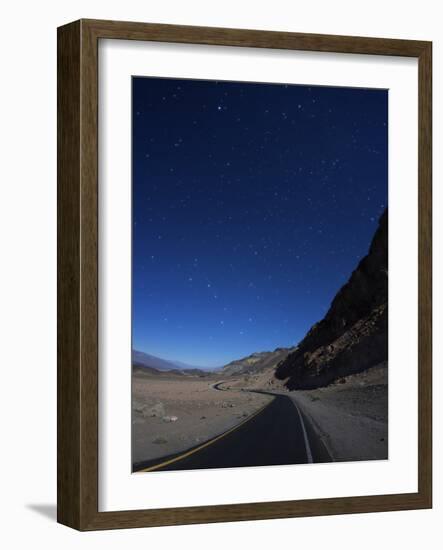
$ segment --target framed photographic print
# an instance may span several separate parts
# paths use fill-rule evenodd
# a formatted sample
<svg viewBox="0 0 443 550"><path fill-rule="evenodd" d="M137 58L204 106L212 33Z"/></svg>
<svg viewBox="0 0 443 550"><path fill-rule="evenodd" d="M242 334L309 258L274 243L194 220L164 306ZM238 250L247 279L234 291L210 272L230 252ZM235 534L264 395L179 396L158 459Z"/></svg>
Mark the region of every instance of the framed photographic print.
<svg viewBox="0 0 443 550"><path fill-rule="evenodd" d="M431 327L431 42L87 20L80 20L58 29L58 521L76 529L89 530L428 508L432 506Z"/></svg>

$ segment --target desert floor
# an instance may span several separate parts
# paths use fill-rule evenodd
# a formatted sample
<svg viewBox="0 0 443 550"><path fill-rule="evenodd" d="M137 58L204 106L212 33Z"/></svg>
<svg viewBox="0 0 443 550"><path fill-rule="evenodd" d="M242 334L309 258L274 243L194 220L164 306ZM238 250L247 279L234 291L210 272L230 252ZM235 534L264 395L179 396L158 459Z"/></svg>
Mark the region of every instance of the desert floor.
<svg viewBox="0 0 443 550"><path fill-rule="evenodd" d="M134 371L133 380L133 411L132 418L133 428L132 432L133 442L133 463L162 457L188 449L213 437L240 423L271 401L273 397L236 390L219 391L213 387L220 380L212 377L157 375L153 376Z"/></svg>

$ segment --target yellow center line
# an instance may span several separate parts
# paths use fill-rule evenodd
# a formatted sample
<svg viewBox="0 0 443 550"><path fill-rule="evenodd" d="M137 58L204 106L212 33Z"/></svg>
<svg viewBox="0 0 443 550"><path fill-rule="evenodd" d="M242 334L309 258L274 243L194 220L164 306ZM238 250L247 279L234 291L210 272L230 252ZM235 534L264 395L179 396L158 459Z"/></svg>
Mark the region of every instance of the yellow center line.
<svg viewBox="0 0 443 550"><path fill-rule="evenodd" d="M245 420L219 435L214 438L207 441L201 445L182 454L174 458L172 458L161 463L139 470L135 473L143 472L147 472L157 470L163 467L176 462L194 454L197 452L221 439L234 431L242 426L246 423L251 420L265 409L276 398L274 398L268 403L267 403L252 415L245 419Z"/></svg>

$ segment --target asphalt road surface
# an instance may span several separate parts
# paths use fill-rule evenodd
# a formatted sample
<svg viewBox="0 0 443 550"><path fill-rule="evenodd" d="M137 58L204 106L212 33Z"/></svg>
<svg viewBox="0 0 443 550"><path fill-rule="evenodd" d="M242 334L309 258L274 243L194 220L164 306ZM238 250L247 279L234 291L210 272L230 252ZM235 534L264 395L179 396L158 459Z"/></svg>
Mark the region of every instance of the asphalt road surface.
<svg viewBox="0 0 443 550"><path fill-rule="evenodd" d="M238 426L207 442L196 446L188 451L154 460L142 462L133 465L133 471L155 471L243 467L273 465L302 464L313 462L330 462L331 458L307 420L292 400L286 395L273 394L273 400L259 412ZM213 389L220 389L216 384Z"/></svg>

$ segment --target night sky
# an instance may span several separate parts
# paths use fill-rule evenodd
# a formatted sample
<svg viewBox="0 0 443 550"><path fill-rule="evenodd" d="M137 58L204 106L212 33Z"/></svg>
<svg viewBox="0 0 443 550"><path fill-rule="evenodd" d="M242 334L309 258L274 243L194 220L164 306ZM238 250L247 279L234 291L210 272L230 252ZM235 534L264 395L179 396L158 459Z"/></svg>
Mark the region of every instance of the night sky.
<svg viewBox="0 0 443 550"><path fill-rule="evenodd" d="M295 345L312 325L324 316L335 294L367 251L379 218L387 203L387 151L388 91L380 90L134 77L133 82L133 347L151 354L204 367L219 366L253 352Z"/></svg>

